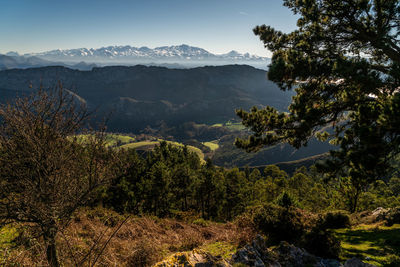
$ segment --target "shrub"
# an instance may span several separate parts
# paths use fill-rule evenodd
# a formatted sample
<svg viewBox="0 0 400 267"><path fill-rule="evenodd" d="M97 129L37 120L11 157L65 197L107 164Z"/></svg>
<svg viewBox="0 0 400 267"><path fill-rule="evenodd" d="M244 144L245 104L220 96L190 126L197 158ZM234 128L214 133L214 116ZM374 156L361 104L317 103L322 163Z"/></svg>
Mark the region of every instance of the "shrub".
<svg viewBox="0 0 400 267"><path fill-rule="evenodd" d="M391 225L400 223L400 207L398 207L390 209L386 216L386 221L385 225L388 226L393 226Z"/></svg>
<svg viewBox="0 0 400 267"><path fill-rule="evenodd" d="M393 267L400 266L400 257L396 255L392 254L386 257L386 261L383 265L383 266L388 267Z"/></svg>
<svg viewBox="0 0 400 267"><path fill-rule="evenodd" d="M204 243L204 239L200 234L195 232L190 232L192 233L185 233L182 238L182 241L180 247L178 247L178 251L190 251L200 246Z"/></svg>
<svg viewBox="0 0 400 267"><path fill-rule="evenodd" d="M319 228L321 227L316 226L310 231L304 235L302 245L307 251L311 253L320 257L327 258L338 258L341 250L341 245L339 240L335 237L333 233L328 230Z"/></svg>
<svg viewBox="0 0 400 267"><path fill-rule="evenodd" d="M192 223L199 226L205 227L209 226L210 222L203 219L204 218L201 218L194 220Z"/></svg>
<svg viewBox="0 0 400 267"><path fill-rule="evenodd" d="M302 221L301 214L294 209L288 209L275 205L271 204L267 204L267 205L255 207L252 211L252 220L256 228L264 234L268 236L268 242L271 244L276 244L282 241L293 242L299 239L304 233L304 227Z"/></svg>
<svg viewBox="0 0 400 267"><path fill-rule="evenodd" d="M326 213L323 219L323 227L326 229L336 229L345 228L350 226L350 218L348 214L342 211L333 211L335 212L330 212Z"/></svg>
<svg viewBox="0 0 400 267"><path fill-rule="evenodd" d="M133 248L133 252L127 259L127 265L130 266L144 267L151 266L158 261L162 259L161 255L157 254L157 251L160 251L160 249L154 246L150 241L146 239L142 239L142 240L135 244Z"/></svg>

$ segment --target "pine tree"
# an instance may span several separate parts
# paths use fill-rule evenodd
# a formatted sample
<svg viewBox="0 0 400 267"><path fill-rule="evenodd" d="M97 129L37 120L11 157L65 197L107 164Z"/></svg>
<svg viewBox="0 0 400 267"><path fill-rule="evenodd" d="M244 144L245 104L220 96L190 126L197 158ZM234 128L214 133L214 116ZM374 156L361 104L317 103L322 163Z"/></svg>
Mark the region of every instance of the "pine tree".
<svg viewBox="0 0 400 267"><path fill-rule="evenodd" d="M323 140L329 140L338 145L339 149L331 152L330 160L320 167L333 175L350 176L354 186L361 189L371 182L384 176L390 169L390 158L399 153L400 143L400 49L399 41L400 31L400 2L396 0L344 0L340 1L320 0L285 0L284 4L299 16L296 30L290 33L284 33L266 25L258 26L253 30L269 50L273 52L272 62L269 67L268 78L276 83L283 90L295 90L297 94L289 107L289 112L280 112L271 106L261 109L255 107L249 112L238 109L237 113L244 125L254 132L248 139L236 139L236 145L249 151L254 151L266 146L288 143L296 148L307 145L308 141L315 136ZM321 128L328 126L332 128L331 132L318 133Z"/></svg>

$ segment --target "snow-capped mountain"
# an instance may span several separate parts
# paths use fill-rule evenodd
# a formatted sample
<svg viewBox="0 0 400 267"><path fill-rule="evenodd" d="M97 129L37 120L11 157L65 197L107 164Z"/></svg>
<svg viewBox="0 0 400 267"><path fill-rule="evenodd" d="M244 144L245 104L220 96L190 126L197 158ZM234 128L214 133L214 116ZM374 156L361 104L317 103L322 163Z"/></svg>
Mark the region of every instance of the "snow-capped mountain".
<svg viewBox="0 0 400 267"><path fill-rule="evenodd" d="M84 61L89 62L108 62L112 61L117 62L139 62L143 63L153 61L227 61L238 62L255 61L259 62L268 60L268 58L251 55L249 53L241 54L235 51L219 55L211 53L204 49L186 45L157 47L153 49L146 47L133 47L128 45L126 46L111 46L95 49L91 48L89 49L85 48L62 50L55 50L38 53L25 54L24 56L35 56L43 59L55 61L72 62Z"/></svg>

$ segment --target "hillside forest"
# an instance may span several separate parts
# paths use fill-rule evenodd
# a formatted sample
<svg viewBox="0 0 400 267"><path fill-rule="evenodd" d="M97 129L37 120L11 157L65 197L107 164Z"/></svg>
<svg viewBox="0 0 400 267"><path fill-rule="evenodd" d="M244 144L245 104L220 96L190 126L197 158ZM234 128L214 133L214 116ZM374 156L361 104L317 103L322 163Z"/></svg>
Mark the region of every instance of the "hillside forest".
<svg viewBox="0 0 400 267"><path fill-rule="evenodd" d="M217 266L224 267L263 266L306 267L400 266L400 18L400 3L396 0L347 0L339 1L317 0L284 0L283 4L298 17L296 30L286 33L267 25L256 26L252 31L272 54L268 72L245 65L210 66L182 69L148 66L113 66L80 70L57 66L0 70L0 266L160 266Z"/></svg>

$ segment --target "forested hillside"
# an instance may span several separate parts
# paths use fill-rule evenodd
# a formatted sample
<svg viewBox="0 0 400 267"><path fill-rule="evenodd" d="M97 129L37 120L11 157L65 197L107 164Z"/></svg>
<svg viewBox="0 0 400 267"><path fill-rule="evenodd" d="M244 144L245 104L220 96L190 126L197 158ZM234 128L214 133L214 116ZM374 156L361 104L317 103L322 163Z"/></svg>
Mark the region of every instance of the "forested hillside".
<svg viewBox="0 0 400 267"><path fill-rule="evenodd" d="M60 82L64 87L73 92L78 100L87 103L88 107L97 108L102 115L111 114L108 126L111 131L128 132L140 131L148 125L154 126L163 121L172 126L185 122L191 121L210 124L224 122L236 117L235 110L241 107L248 108L253 106L272 105L281 110L286 110L292 94L280 91L273 83L267 80L265 71L244 65L229 65L231 66L207 67L188 69L170 69L159 67L136 66L132 67L113 67L95 68L91 71L81 71L60 67L48 67L23 70L19 69L0 71L0 84L1 96L4 92L11 93L5 90L29 92L41 85L45 88L51 87Z"/></svg>

